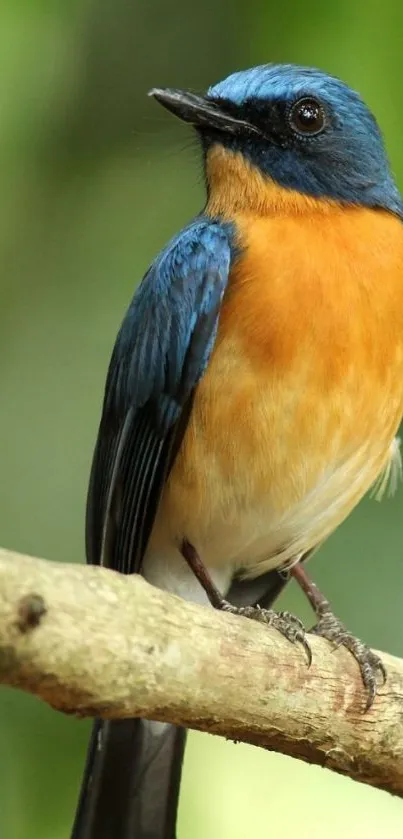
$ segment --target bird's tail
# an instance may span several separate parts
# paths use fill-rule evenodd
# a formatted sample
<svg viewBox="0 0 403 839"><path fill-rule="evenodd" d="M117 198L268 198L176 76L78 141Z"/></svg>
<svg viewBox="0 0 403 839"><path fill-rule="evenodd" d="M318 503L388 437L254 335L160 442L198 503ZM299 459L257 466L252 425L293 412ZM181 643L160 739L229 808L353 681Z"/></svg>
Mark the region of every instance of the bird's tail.
<svg viewBox="0 0 403 839"><path fill-rule="evenodd" d="M71 839L175 839L176 833L175 825L186 731L173 725L140 719L105 721L97 720L94 725L87 756L87 761Z"/></svg>

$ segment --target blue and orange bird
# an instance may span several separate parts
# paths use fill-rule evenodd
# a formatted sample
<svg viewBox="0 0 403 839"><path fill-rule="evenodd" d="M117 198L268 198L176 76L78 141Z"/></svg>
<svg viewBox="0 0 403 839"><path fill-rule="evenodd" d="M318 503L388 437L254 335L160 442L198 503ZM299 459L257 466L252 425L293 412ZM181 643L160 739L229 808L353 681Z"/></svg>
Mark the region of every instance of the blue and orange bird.
<svg viewBox="0 0 403 839"><path fill-rule="evenodd" d="M236 73L201 95L170 89L154 89L150 95L197 131L203 151L207 197L204 210L171 240L152 264L134 296L117 337L108 372L101 420L90 482L87 513L87 559L126 573L141 573L149 582L186 598L270 622L291 641L310 647L299 620L269 608L283 584L280 570L291 569L318 612L317 633L349 647L360 666L369 706L375 696L377 679L385 675L380 661L366 646L346 632L308 578L302 562L337 528L373 484L398 474L400 462L396 434L403 411L403 204L392 176L378 125L359 95L337 79L317 70L288 65L267 65ZM72 837L81 839L174 839L184 731L159 723L131 720L96 723Z"/></svg>

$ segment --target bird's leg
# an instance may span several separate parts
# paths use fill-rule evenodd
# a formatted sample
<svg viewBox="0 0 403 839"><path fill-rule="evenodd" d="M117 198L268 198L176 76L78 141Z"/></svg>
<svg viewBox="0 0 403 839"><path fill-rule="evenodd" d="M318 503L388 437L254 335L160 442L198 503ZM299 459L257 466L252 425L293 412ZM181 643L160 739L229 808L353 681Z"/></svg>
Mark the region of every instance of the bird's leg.
<svg viewBox="0 0 403 839"><path fill-rule="evenodd" d="M194 546L185 540L181 546L181 553L204 590L212 606L217 609L237 615L249 618L273 627L291 643L299 643L303 646L310 666L312 656L310 646L306 638L304 626L298 618L286 611L278 612L271 609L263 609L258 606L234 606L225 599L217 588Z"/></svg>
<svg viewBox="0 0 403 839"><path fill-rule="evenodd" d="M212 579L207 569L201 559L198 553L192 544L185 540L181 544L181 552L189 567L201 585L213 607L219 610L225 608L227 602L224 598Z"/></svg>
<svg viewBox="0 0 403 839"><path fill-rule="evenodd" d="M318 618L317 624L309 631L326 639L335 645L335 647L344 646L350 651L357 662L359 667L363 683L367 693L366 712L371 708L377 692L377 682L380 675L383 685L386 680L386 670L380 658L365 644L348 632L340 620L333 614L329 603L307 574L303 565L299 562L289 571L307 597Z"/></svg>

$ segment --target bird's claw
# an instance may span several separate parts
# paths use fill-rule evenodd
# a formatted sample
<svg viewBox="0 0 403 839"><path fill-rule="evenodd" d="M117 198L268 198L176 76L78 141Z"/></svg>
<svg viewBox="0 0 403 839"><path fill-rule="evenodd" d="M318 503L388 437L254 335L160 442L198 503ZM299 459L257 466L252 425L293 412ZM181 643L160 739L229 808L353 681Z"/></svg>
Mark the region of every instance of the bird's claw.
<svg viewBox="0 0 403 839"><path fill-rule="evenodd" d="M385 684L387 676L386 669L380 657L371 650L368 646L348 632L340 620L331 612L330 608L326 605L318 614L319 620L310 632L328 640L337 648L342 646L349 650L355 659L359 667L363 684L367 695L367 699L365 707L365 713L370 709L376 697L379 677L381 677L381 684Z"/></svg>
<svg viewBox="0 0 403 839"><path fill-rule="evenodd" d="M304 626L300 619L286 611L278 612L271 609L263 609L258 606L243 606L238 607L234 606L227 601L223 601L221 606L222 610L233 614L242 616L265 624L274 628L285 638L293 644L297 643L301 644L304 649L309 667L312 661L312 654L311 647L307 639Z"/></svg>

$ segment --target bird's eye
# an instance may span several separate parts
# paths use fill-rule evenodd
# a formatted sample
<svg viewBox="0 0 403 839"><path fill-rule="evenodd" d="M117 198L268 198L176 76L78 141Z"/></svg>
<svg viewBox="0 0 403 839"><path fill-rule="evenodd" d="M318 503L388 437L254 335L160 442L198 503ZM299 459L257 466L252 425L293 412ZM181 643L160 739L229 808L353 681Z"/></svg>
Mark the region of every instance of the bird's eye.
<svg viewBox="0 0 403 839"><path fill-rule="evenodd" d="M300 99L291 106L288 119L291 129L296 133L302 135L308 135L312 136L320 133L325 126L325 114L322 105L316 100L310 97L306 97Z"/></svg>

